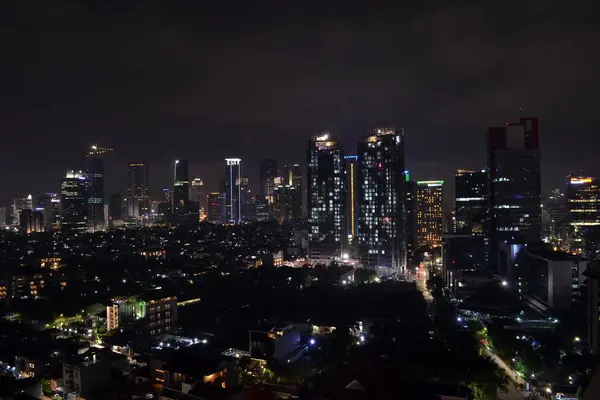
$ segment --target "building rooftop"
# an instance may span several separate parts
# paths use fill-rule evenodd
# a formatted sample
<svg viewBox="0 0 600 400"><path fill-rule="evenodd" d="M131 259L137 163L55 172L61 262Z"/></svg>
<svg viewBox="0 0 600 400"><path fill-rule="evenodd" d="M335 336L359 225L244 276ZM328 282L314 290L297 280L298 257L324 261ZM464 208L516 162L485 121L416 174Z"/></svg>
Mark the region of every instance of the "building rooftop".
<svg viewBox="0 0 600 400"><path fill-rule="evenodd" d="M544 245L538 246L527 246L527 253L552 261L560 261L579 260L583 260L582 256L572 254L558 250L553 250L550 246Z"/></svg>

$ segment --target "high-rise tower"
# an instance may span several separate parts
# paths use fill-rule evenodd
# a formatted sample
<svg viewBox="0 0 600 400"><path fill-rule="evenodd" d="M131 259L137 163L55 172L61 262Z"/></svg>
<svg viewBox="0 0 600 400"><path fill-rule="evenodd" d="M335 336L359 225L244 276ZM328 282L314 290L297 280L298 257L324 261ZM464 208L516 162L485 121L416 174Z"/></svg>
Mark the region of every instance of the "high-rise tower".
<svg viewBox="0 0 600 400"><path fill-rule="evenodd" d="M487 171L483 170L457 169L455 175L455 212L454 231L457 233L470 233L474 231L483 231L483 226L487 215L488 199L488 190Z"/></svg>
<svg viewBox="0 0 600 400"><path fill-rule="evenodd" d="M406 265L406 246L404 222L404 203L405 199L404 190L404 130L397 131L393 128L375 128L368 136L360 138L358 145L359 173L358 179L359 185L359 205L360 211L358 231L359 235L360 258L364 265L369 267L386 268L381 272L388 273L395 273L403 271Z"/></svg>
<svg viewBox="0 0 600 400"><path fill-rule="evenodd" d="M522 118L516 123L508 123L504 126L489 128L487 146L489 193L488 209L490 248L490 266L494 272L501 273L505 271L504 265L499 265L499 259L509 259L500 255L501 247L506 254L515 253L514 246L509 250L509 246L537 242L541 240L542 225L541 172L538 118Z"/></svg>
<svg viewBox="0 0 600 400"><path fill-rule="evenodd" d="M173 217L180 221L187 212L188 211L189 193L189 179L188 162L185 160L176 160L174 163L173 182L172 205L172 211Z"/></svg>
<svg viewBox="0 0 600 400"><path fill-rule="evenodd" d="M148 216L150 211L150 201L148 192L149 182L149 172L146 164L141 162L129 162L127 170L127 184L125 202L125 209L126 219L130 222L136 221L141 224Z"/></svg>
<svg viewBox="0 0 600 400"><path fill-rule="evenodd" d="M342 249L342 239L345 232L345 193L344 154L341 144L327 133L312 137L308 142L307 151L307 207L308 219L309 259L325 262L340 254Z"/></svg>
<svg viewBox="0 0 600 400"><path fill-rule="evenodd" d="M88 204L87 197L87 180L85 174L81 171L77 171L69 170L61 182L61 218L60 231L63 233L84 233L88 230L87 223Z"/></svg>
<svg viewBox="0 0 600 400"><path fill-rule="evenodd" d="M98 231L106 228L105 224L104 205L105 201L104 196L104 167L103 158L105 154L113 151L113 149L100 147L96 145L92 145L90 150L84 158L84 172L88 186L87 188L88 218L88 229L91 231Z"/></svg>
<svg viewBox="0 0 600 400"><path fill-rule="evenodd" d="M240 223L242 216L242 186L241 163L241 159L237 158L225 158L226 164L225 190L226 196L226 220L232 223Z"/></svg>
<svg viewBox="0 0 600 400"><path fill-rule="evenodd" d="M278 170L277 161L274 159L264 159L261 164L260 173L260 195L265 198L266 198L269 204L273 204L273 198L275 187L275 180L278 176Z"/></svg>
<svg viewBox="0 0 600 400"><path fill-rule="evenodd" d="M444 213L443 212L443 185L444 181L417 181L417 199L416 203L417 207L416 217L417 223L417 246L420 248L436 248L442 246Z"/></svg>

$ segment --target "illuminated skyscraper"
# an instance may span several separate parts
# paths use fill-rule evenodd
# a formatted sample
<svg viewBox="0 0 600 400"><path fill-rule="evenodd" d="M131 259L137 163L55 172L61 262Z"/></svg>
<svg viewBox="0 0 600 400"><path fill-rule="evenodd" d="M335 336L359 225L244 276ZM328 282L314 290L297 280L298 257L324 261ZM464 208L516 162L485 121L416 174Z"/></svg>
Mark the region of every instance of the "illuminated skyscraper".
<svg viewBox="0 0 600 400"><path fill-rule="evenodd" d="M98 231L106 228L105 224L104 205L104 172L103 157L105 154L114 151L110 148L104 148L93 145L84 159L84 173L86 177L88 186L87 191L88 213L88 229L91 231Z"/></svg>
<svg viewBox="0 0 600 400"><path fill-rule="evenodd" d="M302 210L302 197L301 170L297 163L292 165L285 165L283 171L283 175L275 179L276 184L274 194L273 215L281 222L285 221L293 223L299 222Z"/></svg>
<svg viewBox="0 0 600 400"><path fill-rule="evenodd" d="M443 223L444 219L443 206L443 185L444 181L417 181L417 199L416 203L417 207L416 217L417 225L417 246L420 248L436 248L441 246L443 235Z"/></svg>
<svg viewBox="0 0 600 400"><path fill-rule="evenodd" d="M189 192L189 183L188 162L185 160L176 160L174 163L173 188L172 201L172 210L173 216L179 221L188 212Z"/></svg>
<svg viewBox="0 0 600 400"><path fill-rule="evenodd" d="M150 211L150 201L148 193L149 181L149 176L148 169L145 163L137 162L132 162L128 164L127 173L127 183L125 203L126 220L131 222L136 221L140 223L147 217Z"/></svg>
<svg viewBox="0 0 600 400"><path fill-rule="evenodd" d="M273 203L273 196L275 188L275 180L278 176L278 172L277 161L273 159L264 159L261 164L260 175L260 195L267 199L268 203L271 204Z"/></svg>
<svg viewBox="0 0 600 400"><path fill-rule="evenodd" d="M206 208L207 212L207 221L215 223L221 223L225 222L225 208L226 198L225 193L213 192L208 195Z"/></svg>
<svg viewBox="0 0 600 400"><path fill-rule="evenodd" d="M405 231L407 254L407 259L411 260L417 248L417 244L416 240L417 234L417 221L416 219L417 207L416 203L417 199L417 186L415 181L410 180L410 176L409 171L405 171L404 175L405 179L404 185L405 189Z"/></svg>
<svg viewBox="0 0 600 400"><path fill-rule="evenodd" d="M233 223L240 223L242 216L242 186L241 163L241 159L237 158L226 158L226 165L225 190L226 196L226 221Z"/></svg>
<svg viewBox="0 0 600 400"><path fill-rule="evenodd" d="M504 256L516 251L516 245L539 242L541 238L542 226L541 169L540 160L538 118L521 118L518 123L510 123L505 126L489 128L488 137L489 204L488 208L490 247L490 256L489 261L492 272L505 273L507 265L499 264L499 260L509 260Z"/></svg>
<svg viewBox="0 0 600 400"><path fill-rule="evenodd" d="M32 211L33 207L33 198L31 194L25 195L27 196L18 197L13 200L13 225L20 225L20 215L22 211L27 209Z"/></svg>
<svg viewBox="0 0 600 400"><path fill-rule="evenodd" d="M359 194L359 203L360 211L358 231L360 257L363 264L368 267L388 268L387 273L402 272L406 265L405 214L404 205L405 198L404 189L404 130L397 131L392 128L376 128L367 136L360 138L358 145L359 173L358 180L360 185Z"/></svg>
<svg viewBox="0 0 600 400"><path fill-rule="evenodd" d="M312 137L308 142L307 151L307 197L308 231L309 246L308 251L310 259L324 262L341 253L343 235L345 234L345 195L344 154L341 144L327 133Z"/></svg>
<svg viewBox="0 0 600 400"><path fill-rule="evenodd" d="M43 213L44 229L42 230L47 231L58 230L60 219L60 201L59 196L55 193L45 193L37 195L37 206Z"/></svg>
<svg viewBox="0 0 600 400"><path fill-rule="evenodd" d="M474 231L478 231L483 232L483 226L486 219L488 203L488 188L487 171L481 170L458 169L455 174L455 212L454 231L457 233L470 233Z"/></svg>
<svg viewBox="0 0 600 400"><path fill-rule="evenodd" d="M88 210L87 191L87 180L85 174L81 171L77 171L69 170L61 182L61 220L60 229L62 233L85 233L87 230L87 214Z"/></svg>
<svg viewBox="0 0 600 400"><path fill-rule="evenodd" d="M569 247L571 252L582 254L587 258L592 259L598 259L598 250L600 246L600 179L596 177L586 176L571 176L568 178L567 195L568 218L569 224Z"/></svg>
<svg viewBox="0 0 600 400"><path fill-rule="evenodd" d="M346 199L346 231L344 239L347 240L348 245L354 242L357 238L358 232L359 201L358 174L359 165L358 164L358 156L345 156L345 169Z"/></svg>

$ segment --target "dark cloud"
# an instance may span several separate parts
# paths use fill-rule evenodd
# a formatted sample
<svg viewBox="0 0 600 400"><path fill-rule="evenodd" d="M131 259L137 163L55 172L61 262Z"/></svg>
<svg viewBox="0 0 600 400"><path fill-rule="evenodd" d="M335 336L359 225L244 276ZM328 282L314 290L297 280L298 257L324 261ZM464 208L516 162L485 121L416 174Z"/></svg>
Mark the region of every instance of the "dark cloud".
<svg viewBox="0 0 600 400"><path fill-rule="evenodd" d="M593 150L598 144L598 89L600 54L594 2L531 1L525 2L435 2L407 7L398 2L323 2L311 4L287 1L240 4L233 2L184 1L62 1L11 0L0 5L0 129L2 141L0 162L1 202L6 202L19 192L57 189L62 170L75 165L89 144L96 142L117 148L108 171L108 191L119 191L124 182L124 162L135 159L150 162L156 190L169 183L168 163L175 158L189 158L192 170L214 188L223 172L220 163L225 156L241 156L251 178L256 178L259 158L276 157L282 162L303 162L305 139L313 132L328 128L343 140L349 153L355 152L356 138L372 125L386 121L406 129L408 166L416 177L451 179L455 167L483 167L485 127L518 118L518 109L541 118L545 187L557 186L564 175L584 167L596 173Z"/></svg>

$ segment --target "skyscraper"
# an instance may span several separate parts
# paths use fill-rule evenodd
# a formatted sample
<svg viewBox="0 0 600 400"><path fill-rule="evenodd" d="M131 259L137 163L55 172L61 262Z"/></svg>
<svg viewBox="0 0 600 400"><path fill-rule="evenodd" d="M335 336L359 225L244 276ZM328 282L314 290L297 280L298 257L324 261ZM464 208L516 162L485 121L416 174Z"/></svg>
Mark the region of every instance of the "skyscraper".
<svg viewBox="0 0 600 400"><path fill-rule="evenodd" d="M60 229L62 233L85 233L87 230L87 214L88 210L87 191L87 181L86 177L82 171L77 171L69 170L61 182L61 222Z"/></svg>
<svg viewBox="0 0 600 400"><path fill-rule="evenodd" d="M92 231L96 231L105 229L104 200L104 174L103 155L114 150L112 149L99 147L93 144L90 150L84 159L84 173L86 177L88 185L87 191L88 213L88 229Z"/></svg>
<svg viewBox="0 0 600 400"><path fill-rule="evenodd" d="M384 273L402 272L406 265L406 246L404 220L404 203L405 199L404 188L404 130L397 131L392 128L375 128L369 135L359 139L358 148L359 170L359 203L360 211L358 231L359 235L360 258L364 265L370 267L384 267L389 269Z"/></svg>
<svg viewBox="0 0 600 400"><path fill-rule="evenodd" d="M188 162L185 160L176 160L174 164L172 207L173 216L179 220L188 212L189 193L189 183Z"/></svg>
<svg viewBox="0 0 600 400"><path fill-rule="evenodd" d="M358 234L359 200L358 173L359 166L358 163L358 156L345 156L345 168L346 202L346 230L344 239L347 240L347 244L354 244Z"/></svg>
<svg viewBox="0 0 600 400"><path fill-rule="evenodd" d="M574 253L581 254L590 259L598 259L598 247L596 243L600 244L599 238L600 236L600 179L596 177L586 176L571 176L568 178L567 195L568 218L569 224L569 250Z"/></svg>
<svg viewBox="0 0 600 400"><path fill-rule="evenodd" d="M226 199L226 221L233 223L240 223L242 216L241 212L242 208L242 187L241 164L241 159L237 158L226 158L226 175L225 179Z"/></svg>
<svg viewBox="0 0 600 400"><path fill-rule="evenodd" d="M444 214L443 211L443 185L444 181L417 181L417 199L416 203L417 207L416 217L417 225L417 246L420 248L427 248L431 249L440 247L442 243Z"/></svg>
<svg viewBox="0 0 600 400"><path fill-rule="evenodd" d="M342 238L345 233L345 193L344 154L341 144L327 133L315 136L308 141L307 152L307 202L309 251L308 255L311 260L326 261L337 255L341 255Z"/></svg>
<svg viewBox="0 0 600 400"><path fill-rule="evenodd" d="M207 207L206 205L207 213L207 221L215 223L223 223L225 220L225 206L226 198L225 193L213 192L208 195L207 200Z"/></svg>
<svg viewBox="0 0 600 400"><path fill-rule="evenodd" d="M33 199L31 194L29 194L24 196L15 198L13 201L13 225L20 225L20 215L22 211L27 209L32 211L33 207Z"/></svg>
<svg viewBox="0 0 600 400"><path fill-rule="evenodd" d="M483 232L483 226L487 215L488 199L488 190L487 171L483 170L457 169L455 175L455 211L454 232L459 233L470 233L476 230Z"/></svg>
<svg viewBox="0 0 600 400"><path fill-rule="evenodd" d="M264 159L261 164L260 175L260 195L267 199L268 203L271 204L273 203L273 196L275 188L275 180L278 176L278 170L277 161L273 159Z"/></svg>
<svg viewBox="0 0 600 400"><path fill-rule="evenodd" d="M273 203L274 216L281 222L285 221L293 223L299 222L301 218L302 208L302 195L301 172L298 164L288 165L284 165L283 175L275 179L276 185L274 192L274 205Z"/></svg>
<svg viewBox="0 0 600 400"><path fill-rule="evenodd" d="M45 193L37 195L37 208L41 209L43 213L44 231L48 231L57 230L59 225L60 219L60 200L57 193Z"/></svg>
<svg viewBox="0 0 600 400"><path fill-rule="evenodd" d="M509 258L500 255L501 246L506 254L513 253L509 246L541 241L542 222L541 203L541 173L538 122L538 118L521 118L518 123L509 123L505 126L489 128L488 135L488 146L489 198L488 208L490 247L490 266L494 272L501 273L505 268L499 264L499 260Z"/></svg>
<svg viewBox="0 0 600 400"><path fill-rule="evenodd" d="M410 180L410 175L409 171L405 171L404 173L405 183L404 181L405 189L405 231L407 254L407 259L411 260L417 248L416 235L417 237L417 222L416 218L417 208L416 201L417 203L417 186L415 181Z"/></svg>
<svg viewBox="0 0 600 400"><path fill-rule="evenodd" d="M205 215L206 201L206 197L204 193L204 184L200 177L196 177L191 180L190 191L190 201L195 203L197 205L200 216Z"/></svg>
<svg viewBox="0 0 600 400"><path fill-rule="evenodd" d="M125 202L125 219L130 222L136 222L140 225L150 212L150 202L148 193L149 179L149 175L147 167L145 163L137 162L129 162L127 170L127 182Z"/></svg>

